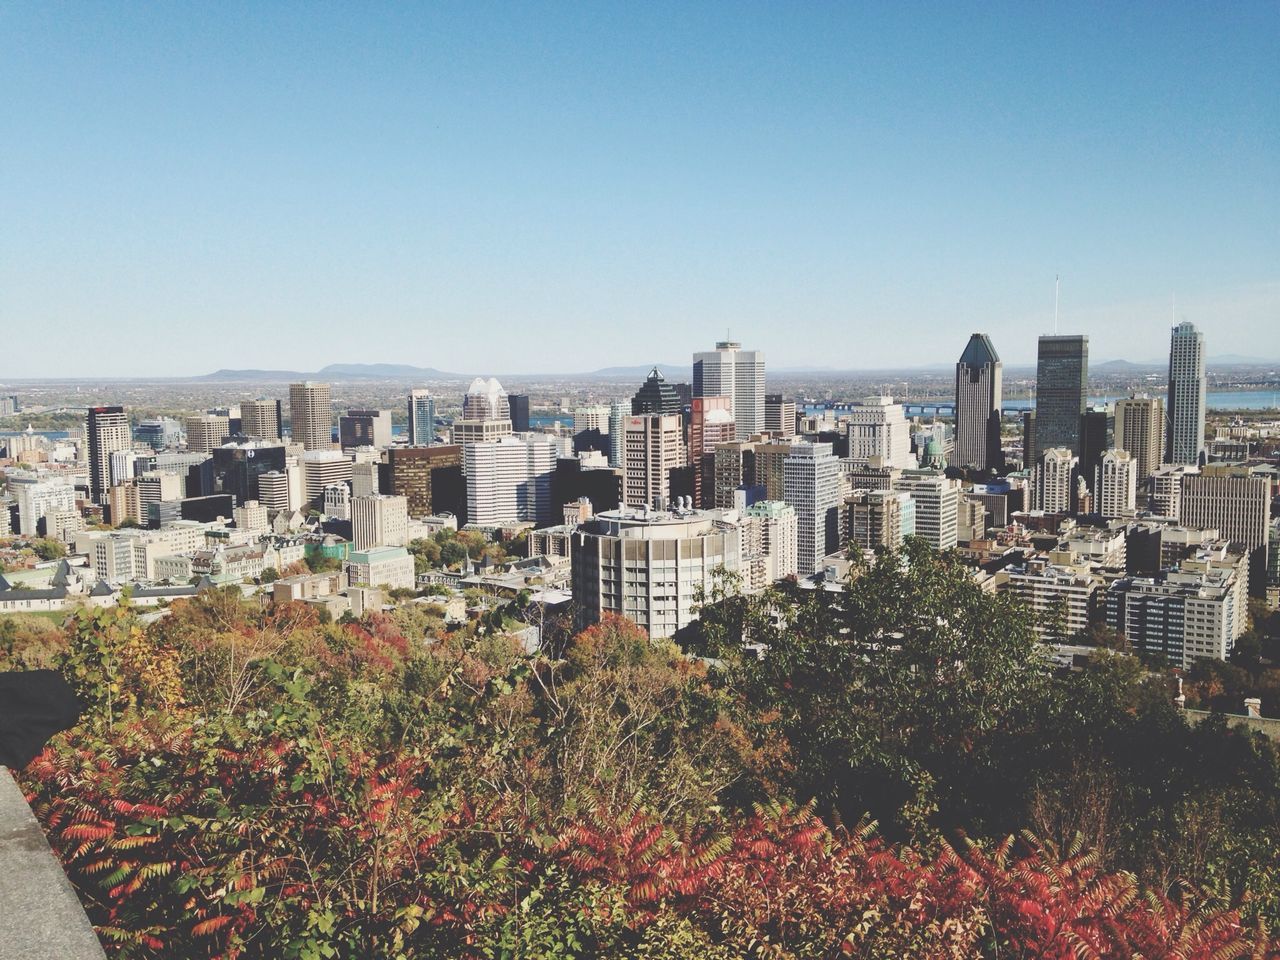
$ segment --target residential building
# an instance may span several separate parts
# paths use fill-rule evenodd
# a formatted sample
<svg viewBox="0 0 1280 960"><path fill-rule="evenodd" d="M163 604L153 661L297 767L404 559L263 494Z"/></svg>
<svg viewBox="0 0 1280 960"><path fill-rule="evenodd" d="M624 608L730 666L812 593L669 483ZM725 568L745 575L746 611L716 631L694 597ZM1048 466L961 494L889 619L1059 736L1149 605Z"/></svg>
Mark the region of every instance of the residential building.
<svg viewBox="0 0 1280 960"><path fill-rule="evenodd" d="M1035 488L1035 508L1048 513L1074 513L1078 471L1078 457L1067 447L1056 447L1045 450L1036 466Z"/></svg>
<svg viewBox="0 0 1280 960"><path fill-rule="evenodd" d="M132 436L127 415L122 406L96 406L87 409L85 431L88 448L89 484L90 500L96 504L106 505L107 492L111 485L110 458L112 452L132 450Z"/></svg>
<svg viewBox="0 0 1280 960"><path fill-rule="evenodd" d="M435 400L430 391L424 388L417 388L410 391L408 399L408 442L410 446L430 446L436 441L436 413Z"/></svg>
<svg viewBox="0 0 1280 960"><path fill-rule="evenodd" d="M655 510L646 507L598 513L578 526L571 535L571 566L577 630L586 629L608 613L622 614L656 638L669 638L695 620L694 607L699 590L710 592L720 569L735 574L740 570L740 534L735 523L720 522L718 512Z"/></svg>
<svg viewBox="0 0 1280 960"><path fill-rule="evenodd" d="M1088 337L1081 335L1039 337L1036 389L1035 446L1029 462L1038 462L1043 451L1055 448L1067 448L1078 458L1083 450L1081 433L1087 395L1088 371Z"/></svg>
<svg viewBox="0 0 1280 960"><path fill-rule="evenodd" d="M622 469L625 458L625 422L630 406L626 401L613 401L610 407L608 429L609 439L609 465L617 469Z"/></svg>
<svg viewBox="0 0 1280 960"><path fill-rule="evenodd" d="M958 517L960 494L960 485L958 481L949 479L941 471L925 470L904 470L894 484L892 490L909 494L915 505L915 536L922 538L937 551L953 549L958 544Z"/></svg>
<svg viewBox="0 0 1280 960"><path fill-rule="evenodd" d="M76 510L75 487L64 477L44 476L36 473L12 469L7 472L7 486L18 506L18 532L27 537L33 537L39 535L41 522L51 513Z"/></svg>
<svg viewBox="0 0 1280 960"><path fill-rule="evenodd" d="M731 399L738 439L746 439L765 430L765 360L763 351L743 350L740 343L726 340L717 343L715 350L694 353L692 393L694 397L724 396Z"/></svg>
<svg viewBox="0 0 1280 960"><path fill-rule="evenodd" d="M1182 480L1185 475L1196 472L1196 468L1182 465L1167 465L1154 469L1149 479L1150 489L1150 509L1157 515L1180 521L1182 506Z"/></svg>
<svg viewBox="0 0 1280 960"><path fill-rule="evenodd" d="M333 446L333 417L330 384L307 381L290 385L291 432L293 441L302 445L305 451L330 451Z"/></svg>
<svg viewBox="0 0 1280 960"><path fill-rule="evenodd" d="M1002 364L988 334L973 333L956 366L956 431L953 463L980 470L999 469L1003 464L1000 435L1002 404Z"/></svg>
<svg viewBox="0 0 1280 960"><path fill-rule="evenodd" d="M840 501L839 484L840 460L834 456L831 443L793 442L783 465L784 500L795 509L797 520L797 569L799 577L807 577L821 569L823 558L840 549L839 507Z"/></svg>
<svg viewBox="0 0 1280 960"><path fill-rule="evenodd" d="M915 502L909 493L890 490L854 490L847 502L847 528L845 540L859 550L895 550L901 547L905 538L915 534Z"/></svg>
<svg viewBox="0 0 1280 960"><path fill-rule="evenodd" d="M1036 633L1046 642L1065 643L1089 626L1105 590L1105 578L1083 567L1061 566L1052 564L1041 558L1032 558L1022 565L1009 567L998 576L996 589L1011 592L1024 602L1033 616Z"/></svg>
<svg viewBox="0 0 1280 960"><path fill-rule="evenodd" d="M745 525L758 529L758 533L741 553L741 564L746 575L747 589L754 592L778 580L798 575L798 518L794 508L782 501L767 500L757 502L740 511Z"/></svg>
<svg viewBox="0 0 1280 960"><path fill-rule="evenodd" d="M607 405L592 405L579 407L574 410L572 431L575 435L588 430L595 430L603 434L611 434L611 407Z"/></svg>
<svg viewBox="0 0 1280 960"><path fill-rule="evenodd" d="M1095 509L1098 514L1106 518L1115 518L1134 515L1137 508L1137 459L1126 450L1113 449L1106 452L1096 470L1094 483Z"/></svg>
<svg viewBox="0 0 1280 960"><path fill-rule="evenodd" d="M1105 609L1107 625L1124 634L1129 643L1141 653L1163 656L1170 665L1188 668L1199 659L1227 660L1247 625L1247 601L1248 559L1238 554L1236 560L1218 563L1190 561L1149 577L1126 577L1112 583L1106 592Z"/></svg>
<svg viewBox="0 0 1280 960"><path fill-rule="evenodd" d="M1173 327L1171 337L1168 384L1168 428L1165 461L1172 464L1195 465L1199 463L1205 449L1206 382L1205 371L1205 337L1192 323L1184 322Z"/></svg>

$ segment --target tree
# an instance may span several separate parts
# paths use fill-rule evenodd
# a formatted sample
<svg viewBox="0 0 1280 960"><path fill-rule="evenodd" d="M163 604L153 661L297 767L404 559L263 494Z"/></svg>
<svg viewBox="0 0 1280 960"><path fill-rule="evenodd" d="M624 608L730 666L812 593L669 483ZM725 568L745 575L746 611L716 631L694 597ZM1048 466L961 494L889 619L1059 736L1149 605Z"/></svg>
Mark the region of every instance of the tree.
<svg viewBox="0 0 1280 960"><path fill-rule="evenodd" d="M60 541L49 538L40 538L32 542L32 548L41 561L49 561L65 557L67 553L66 545Z"/></svg>
<svg viewBox="0 0 1280 960"><path fill-rule="evenodd" d="M260 582L264 584L268 584L272 583L280 578L280 572L274 567L267 567L262 572L259 578Z"/></svg>

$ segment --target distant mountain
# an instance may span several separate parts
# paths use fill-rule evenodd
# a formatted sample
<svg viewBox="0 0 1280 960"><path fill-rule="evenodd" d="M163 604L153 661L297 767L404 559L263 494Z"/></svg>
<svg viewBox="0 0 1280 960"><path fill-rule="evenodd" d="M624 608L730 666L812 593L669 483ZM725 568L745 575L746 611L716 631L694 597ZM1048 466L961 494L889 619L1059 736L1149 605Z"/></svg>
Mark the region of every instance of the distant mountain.
<svg viewBox="0 0 1280 960"><path fill-rule="evenodd" d="M655 365L666 379L675 379L689 375L692 369L691 364L687 363L668 364L660 363L655 364L651 363L640 366L621 366L602 368L583 375L604 378L616 378L645 379Z"/></svg>
<svg viewBox="0 0 1280 960"><path fill-rule="evenodd" d="M1133 372L1149 372L1161 369L1161 365L1154 363L1147 363L1133 362L1122 359L1115 359L1090 366L1093 372L1103 372L1117 374Z"/></svg>
<svg viewBox="0 0 1280 960"><path fill-rule="evenodd" d="M236 369L224 369L196 378L201 381L276 382L312 379L408 379L431 380L466 380L469 375L451 373L408 365L379 363L375 364L331 364L316 372L308 372L284 370Z"/></svg>
<svg viewBox="0 0 1280 960"><path fill-rule="evenodd" d="M403 364L376 363L372 364L330 364L313 375L322 378L401 378L442 379L466 379L469 375L440 371L433 368L424 368Z"/></svg>

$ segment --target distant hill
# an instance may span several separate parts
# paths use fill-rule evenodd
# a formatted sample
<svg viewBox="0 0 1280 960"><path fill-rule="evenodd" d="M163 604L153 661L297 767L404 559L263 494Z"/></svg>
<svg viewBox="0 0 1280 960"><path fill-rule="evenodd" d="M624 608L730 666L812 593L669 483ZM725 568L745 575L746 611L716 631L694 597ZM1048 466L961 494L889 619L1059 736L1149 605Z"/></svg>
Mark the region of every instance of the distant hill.
<svg viewBox="0 0 1280 960"><path fill-rule="evenodd" d="M412 378L435 379L466 379L471 375L446 372L431 368L424 368L403 364L376 363L372 364L329 364L314 375L321 378Z"/></svg>
<svg viewBox="0 0 1280 960"><path fill-rule="evenodd" d="M1160 364L1150 363L1138 363L1121 359L1117 359L1096 364L1091 366L1091 371L1118 374L1156 371L1162 368Z"/></svg>
<svg viewBox="0 0 1280 960"><path fill-rule="evenodd" d="M650 363L645 365L635 366L619 366L602 368L583 375L605 378L618 378L645 379L655 365L666 379L679 379L690 375L692 368L690 363L667 364L663 363Z"/></svg>

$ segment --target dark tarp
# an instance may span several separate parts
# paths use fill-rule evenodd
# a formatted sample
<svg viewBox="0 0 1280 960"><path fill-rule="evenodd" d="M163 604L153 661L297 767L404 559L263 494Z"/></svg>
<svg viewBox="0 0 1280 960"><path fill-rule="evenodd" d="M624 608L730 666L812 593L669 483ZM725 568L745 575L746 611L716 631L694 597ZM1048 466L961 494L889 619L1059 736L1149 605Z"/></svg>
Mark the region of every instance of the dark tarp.
<svg viewBox="0 0 1280 960"><path fill-rule="evenodd" d="M83 706L70 687L57 672L48 669L19 672L0 672L0 764L16 770L23 768L38 754L53 735L78 723Z"/></svg>

